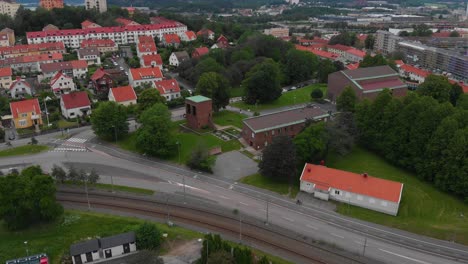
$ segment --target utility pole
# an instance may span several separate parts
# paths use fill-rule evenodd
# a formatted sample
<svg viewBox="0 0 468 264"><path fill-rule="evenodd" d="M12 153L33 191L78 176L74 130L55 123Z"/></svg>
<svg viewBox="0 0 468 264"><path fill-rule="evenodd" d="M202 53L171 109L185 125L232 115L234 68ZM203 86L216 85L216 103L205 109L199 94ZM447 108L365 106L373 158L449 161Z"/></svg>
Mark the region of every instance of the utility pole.
<svg viewBox="0 0 468 264"><path fill-rule="evenodd" d="M24 241L24 243L26 247L27 258L28 257L29 257L29 256L28 241ZM29 258L28 259L28 264L29 264Z"/></svg>
<svg viewBox="0 0 468 264"><path fill-rule="evenodd" d="M264 224L268 225L269 223L269 200L266 200L266 223Z"/></svg>
<svg viewBox="0 0 468 264"><path fill-rule="evenodd" d="M111 173L110 177L111 175L111 192L114 193L115 193L114 189L113 174Z"/></svg>
<svg viewBox="0 0 468 264"><path fill-rule="evenodd" d="M365 239L363 247L363 252L362 254L364 257L366 248L367 242L367 237L365 237Z"/></svg>
<svg viewBox="0 0 468 264"><path fill-rule="evenodd" d="M182 174L183 178L183 188L184 200L184 204L186 204L186 193L185 178L185 174ZM178 161L179 165L181 161L180 156L181 158L180 154L180 150L181 144L178 140L176 143L176 144L178 148Z"/></svg>
<svg viewBox="0 0 468 264"><path fill-rule="evenodd" d="M241 244L242 242L242 222L241 211L239 211L239 238Z"/></svg>
<svg viewBox="0 0 468 264"><path fill-rule="evenodd" d="M85 189L87 202L88 206L88 210L91 210L90 202L88 193L87 182L88 178L88 174L86 174L85 178L84 182L85 180Z"/></svg>
<svg viewBox="0 0 468 264"><path fill-rule="evenodd" d="M209 244L209 240L207 238L206 240L207 249L206 254L206 264L208 264L209 249L208 248Z"/></svg>

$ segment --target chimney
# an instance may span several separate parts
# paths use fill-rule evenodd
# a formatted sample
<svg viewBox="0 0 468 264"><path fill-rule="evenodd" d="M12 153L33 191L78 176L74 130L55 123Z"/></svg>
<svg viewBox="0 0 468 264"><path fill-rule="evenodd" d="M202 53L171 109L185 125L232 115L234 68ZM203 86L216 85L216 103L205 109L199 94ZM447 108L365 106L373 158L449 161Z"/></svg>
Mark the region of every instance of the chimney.
<svg viewBox="0 0 468 264"><path fill-rule="evenodd" d="M366 179L368 175L365 171L363 174L364 179L365 177Z"/></svg>

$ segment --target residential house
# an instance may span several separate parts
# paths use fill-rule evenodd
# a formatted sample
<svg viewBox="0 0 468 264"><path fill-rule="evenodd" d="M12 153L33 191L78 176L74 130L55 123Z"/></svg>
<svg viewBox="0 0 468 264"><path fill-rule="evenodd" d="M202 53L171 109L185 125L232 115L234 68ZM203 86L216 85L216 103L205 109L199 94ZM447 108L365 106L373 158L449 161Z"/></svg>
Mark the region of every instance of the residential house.
<svg viewBox="0 0 468 264"><path fill-rule="evenodd" d="M309 106L305 107L300 107L249 118L243 120L243 128L241 134L247 144L257 150L262 149L272 143L273 138L280 135L285 135L290 137L294 137L302 131L308 120L316 121L326 121L329 117L329 113L316 106Z"/></svg>
<svg viewBox="0 0 468 264"><path fill-rule="evenodd" d="M6 47L10 46L10 44L9 37L7 33L4 33L0 32L0 47Z"/></svg>
<svg viewBox="0 0 468 264"><path fill-rule="evenodd" d="M47 55L59 53L62 54L66 53L66 50L62 42L55 42L53 43L45 43L35 44L19 45L4 47L0 47L0 59L27 56L36 55Z"/></svg>
<svg viewBox="0 0 468 264"><path fill-rule="evenodd" d="M12 46L14 45L16 40L15 39L15 34L14 30L13 30L9 28L5 28L0 31L1 34L7 34L9 42L9 45L7 46Z"/></svg>
<svg viewBox="0 0 468 264"><path fill-rule="evenodd" d="M134 21L124 18L118 18L115 20L119 25L124 26L139 26L140 24Z"/></svg>
<svg viewBox="0 0 468 264"><path fill-rule="evenodd" d="M142 86L146 84L147 85L154 86L154 82L156 81L160 81L164 78L163 77L161 70L157 67L151 68L142 68L130 69L129 80L130 85L133 87Z"/></svg>
<svg viewBox="0 0 468 264"><path fill-rule="evenodd" d="M143 55L140 59L141 68L142 67L157 67L162 70L163 66L163 62L161 57L159 54L155 54L153 55Z"/></svg>
<svg viewBox="0 0 468 264"><path fill-rule="evenodd" d="M152 55L157 54L157 48L153 38L149 36L140 36L139 38L139 42L137 48L137 56L141 59L143 55Z"/></svg>
<svg viewBox="0 0 468 264"><path fill-rule="evenodd" d="M154 84L155 88L159 91L160 95L164 97L166 101L170 101L177 98L181 97L180 90L181 92L181 90L178 83L176 79L166 79L168 80L155 81Z"/></svg>
<svg viewBox="0 0 468 264"><path fill-rule="evenodd" d="M40 65L40 70L43 74L38 77L39 82L47 78L51 78L55 76L57 72L61 71L67 75L79 79L83 79L87 77L88 69L88 65L87 61L83 60L72 60L74 61L61 62L49 63L45 63Z"/></svg>
<svg viewBox="0 0 468 264"><path fill-rule="evenodd" d="M172 46L177 48L179 46L181 42L180 37L176 34L164 34L162 38L162 45L166 47L168 46Z"/></svg>
<svg viewBox="0 0 468 264"><path fill-rule="evenodd" d="M300 190L305 192L314 194L314 197L324 200L333 200L341 202L396 216L397 215L403 192L403 183L388 180L370 176L366 173L360 174L329 168L321 165L315 165L306 163L300 178Z"/></svg>
<svg viewBox="0 0 468 264"><path fill-rule="evenodd" d="M97 239L92 239L86 241L74 244L70 246L70 256L71 254L73 264L79 264L92 262L101 259L100 255L100 251L99 240Z"/></svg>
<svg viewBox="0 0 468 264"><path fill-rule="evenodd" d="M61 111L63 116L68 119L80 117L87 116L91 114L91 104L86 91L80 91L66 94L62 94L60 100Z"/></svg>
<svg viewBox="0 0 468 264"><path fill-rule="evenodd" d="M366 54L365 52L354 48L350 48L344 53L344 57L345 61L354 62L359 62L363 60Z"/></svg>
<svg viewBox="0 0 468 264"><path fill-rule="evenodd" d="M32 96L33 95L33 91L31 85L25 80L18 76L15 81L13 81L9 88L9 91L11 98L15 99L19 98L23 98L28 95L28 96Z"/></svg>
<svg viewBox="0 0 468 264"><path fill-rule="evenodd" d="M97 93L103 94L107 95L110 89L110 88L114 87L114 81L110 74L105 71L104 69L100 68L96 70L96 72L91 76L91 80L93 88L96 92Z"/></svg>
<svg viewBox="0 0 468 264"><path fill-rule="evenodd" d="M180 51L178 52L174 52L170 55L169 60L169 65L173 66L178 67L182 62L190 59L189 54L185 51Z"/></svg>
<svg viewBox="0 0 468 264"><path fill-rule="evenodd" d="M41 71L41 66L48 63L61 62L63 59L63 55L58 53L50 54L33 55L0 59L0 67L6 67L8 66L12 68L12 70L24 73L31 72L36 72Z"/></svg>
<svg viewBox="0 0 468 264"><path fill-rule="evenodd" d="M199 58L209 53L209 49L206 47L198 47L200 48L195 48L192 54L192 58Z"/></svg>
<svg viewBox="0 0 468 264"><path fill-rule="evenodd" d="M82 29L86 29L101 28L101 26L100 25L93 22L89 20L86 20L81 23L81 25Z"/></svg>
<svg viewBox="0 0 468 264"><path fill-rule="evenodd" d="M35 126L37 131L39 128L39 126L43 124L41 116L41 111L38 99L34 98L35 99L31 99L20 101L14 102L10 102L10 110L13 118L14 124L17 129L27 128Z"/></svg>
<svg viewBox="0 0 468 264"><path fill-rule="evenodd" d="M214 40L215 36L215 33L209 29L203 29L197 32L197 34L198 37L201 37L205 39Z"/></svg>
<svg viewBox="0 0 468 264"><path fill-rule="evenodd" d="M76 90L76 86L73 80L73 78L68 76L61 71L60 71L51 79L50 84L52 91L57 95L64 94L72 92Z"/></svg>
<svg viewBox="0 0 468 264"><path fill-rule="evenodd" d="M219 36L216 42L216 43L211 46L211 49L217 49L215 48L226 49L228 46L229 48L229 42L227 38L223 35Z"/></svg>
<svg viewBox="0 0 468 264"><path fill-rule="evenodd" d="M105 259L109 258L130 253L136 251L136 237L134 231L125 233L113 236L101 238L100 241L101 248Z"/></svg>
<svg viewBox="0 0 468 264"><path fill-rule="evenodd" d="M77 50L78 59L81 60L86 61L88 65L101 65L101 61L100 54L99 50L96 48L83 48Z"/></svg>
<svg viewBox="0 0 468 264"><path fill-rule="evenodd" d="M127 106L138 103L137 102L137 96L132 86L124 86L120 87L112 88L109 90L109 94L108 97L109 101L112 101L122 105Z"/></svg>
<svg viewBox="0 0 468 264"><path fill-rule="evenodd" d="M359 68L354 70L345 70L332 73L328 75L328 90L327 95L328 99L334 103L346 86L351 86L354 90L358 98L362 99L366 98L371 99L375 98L383 89L390 89L393 95L393 96L400 97L407 95L407 85L400 80L398 73L394 71L391 67L386 65L382 66L379 66L363 68Z"/></svg>
<svg viewBox="0 0 468 264"><path fill-rule="evenodd" d="M101 53L110 52L114 52L118 51L118 45L111 39L86 39L81 42L80 47L83 48L97 48Z"/></svg>
<svg viewBox="0 0 468 264"><path fill-rule="evenodd" d="M431 74L431 72L424 70L418 68L408 64L402 64L399 68L399 73L401 77L408 78L409 80L417 82L419 84L423 83L425 80L425 78Z"/></svg>
<svg viewBox="0 0 468 264"><path fill-rule="evenodd" d="M6 67L4 68L0 68L0 88L7 89L9 89L11 85L12 81L12 77L13 73L11 67Z"/></svg>
<svg viewBox="0 0 468 264"><path fill-rule="evenodd" d="M180 36L181 41L188 42L190 42L196 40L197 36L196 36L195 32L191 31L187 31L183 33Z"/></svg>

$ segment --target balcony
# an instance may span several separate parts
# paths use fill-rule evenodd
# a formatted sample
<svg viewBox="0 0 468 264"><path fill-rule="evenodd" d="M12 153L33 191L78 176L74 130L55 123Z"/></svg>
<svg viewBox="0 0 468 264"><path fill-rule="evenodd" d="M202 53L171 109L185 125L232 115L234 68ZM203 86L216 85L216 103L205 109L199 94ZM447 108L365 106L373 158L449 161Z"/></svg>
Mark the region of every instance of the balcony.
<svg viewBox="0 0 468 264"><path fill-rule="evenodd" d="M34 114L32 116L31 114L31 119L34 120L40 119L42 117L40 115Z"/></svg>

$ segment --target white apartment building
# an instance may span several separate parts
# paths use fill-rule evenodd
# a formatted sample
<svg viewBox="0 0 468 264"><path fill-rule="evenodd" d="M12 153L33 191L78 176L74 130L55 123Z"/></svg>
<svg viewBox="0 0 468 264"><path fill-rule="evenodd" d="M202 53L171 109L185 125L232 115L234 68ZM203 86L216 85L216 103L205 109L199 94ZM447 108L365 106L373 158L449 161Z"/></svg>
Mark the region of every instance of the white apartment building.
<svg viewBox="0 0 468 264"><path fill-rule="evenodd" d="M17 3L4 1L0 1L0 14L7 15L11 17L15 17L17 11L21 5Z"/></svg>
<svg viewBox="0 0 468 264"><path fill-rule="evenodd" d="M96 9L99 13L103 13L107 11L107 1L105 0L85 0L85 7L87 10L92 9Z"/></svg>

